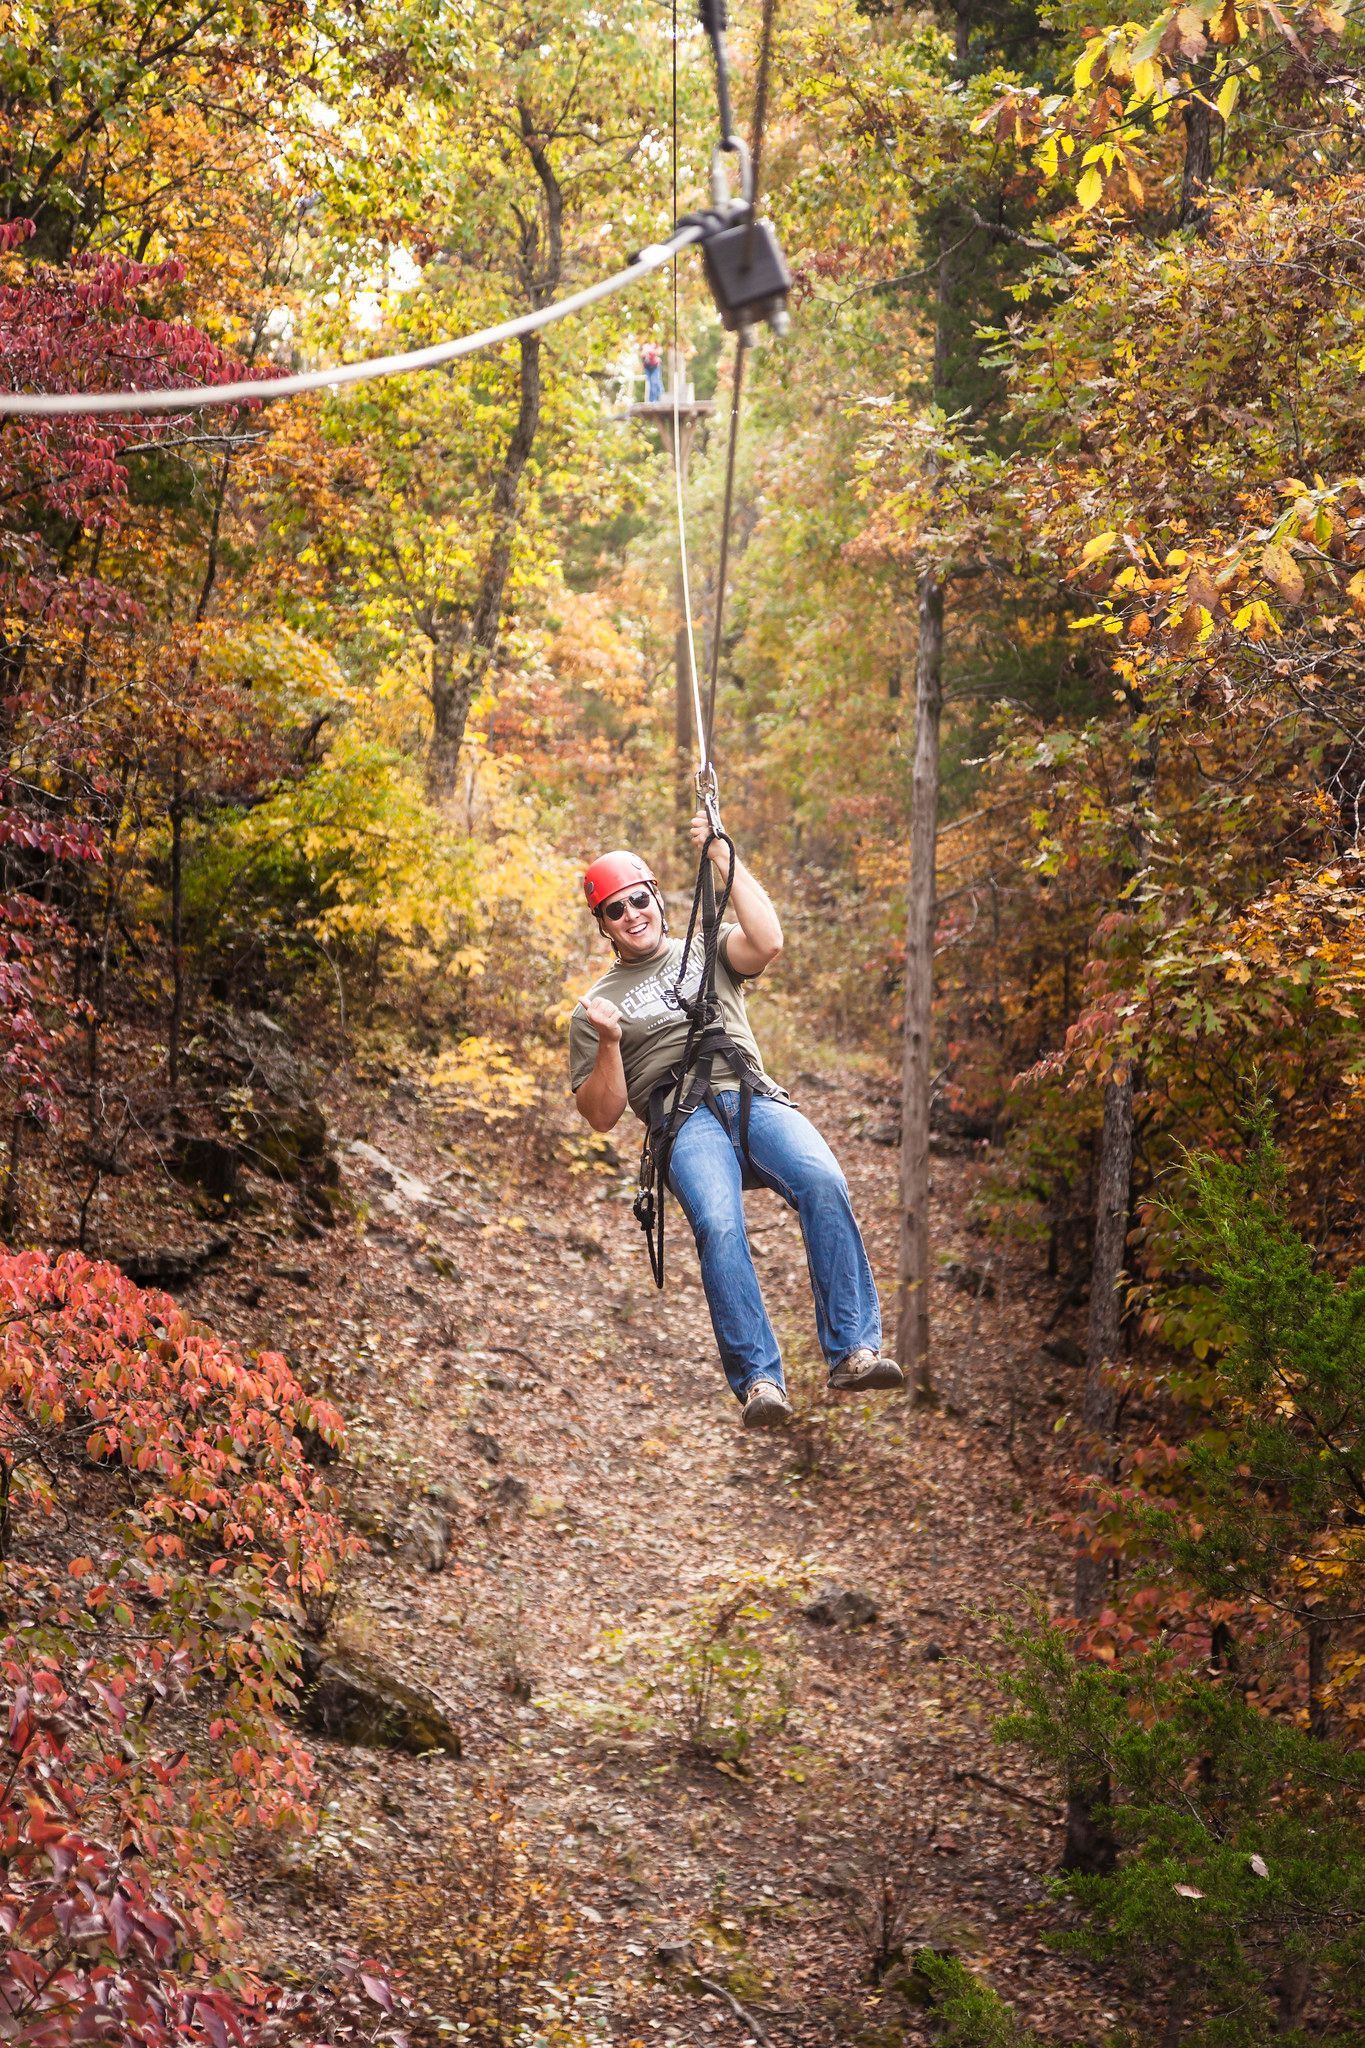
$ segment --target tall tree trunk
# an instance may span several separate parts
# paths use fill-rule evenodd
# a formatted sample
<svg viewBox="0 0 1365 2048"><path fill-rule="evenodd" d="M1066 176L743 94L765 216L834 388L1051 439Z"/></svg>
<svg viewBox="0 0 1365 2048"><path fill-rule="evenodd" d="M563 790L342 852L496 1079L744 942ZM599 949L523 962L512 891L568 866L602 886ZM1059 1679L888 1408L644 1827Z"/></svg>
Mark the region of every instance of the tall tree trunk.
<svg viewBox="0 0 1365 2048"><path fill-rule="evenodd" d="M183 725L176 732L170 812L171 838L171 919L172 997L168 1033L168 1078L173 1098L178 1092L185 1007L185 969L183 935L183 829L187 809L186 770L186 733ZM191 620L197 629L206 617L216 583L220 558L222 521L230 475L233 450L229 447L223 453L215 492L204 572ZM191 699L199 668L198 650L192 654L186 670L186 700Z"/></svg>
<svg viewBox="0 0 1365 2048"><path fill-rule="evenodd" d="M1134 1130L1134 1087L1131 1067L1124 1067L1106 1082L1098 1170L1082 1424L1086 1475L1094 1482L1112 1478L1118 1391L1110 1376L1122 1352L1122 1278L1128 1226ZM1061 1861L1063 1869L1101 1875L1114 1869L1118 1848L1106 1815L1113 1793L1107 1774L1099 1771L1074 1778L1067 1788L1066 1831ZM1108 1582L1108 1560L1082 1550L1075 1560L1073 1612L1080 1623L1093 1621L1102 1610Z"/></svg>
<svg viewBox="0 0 1365 2048"><path fill-rule="evenodd" d="M945 575L937 563L921 567L918 595L918 635L907 914L901 1098L900 1225L896 1301L896 1355L916 1403L934 1399L930 1349L929 1124L932 1061L933 950L936 919L936 869L944 630ZM944 396L952 284L947 223L939 222L932 393L936 405Z"/></svg>
<svg viewBox="0 0 1365 2048"><path fill-rule="evenodd" d="M71 882L72 899L69 917L74 934L72 996L75 1001L82 997L91 941L89 912L90 887L85 865L80 863ZM74 722L79 718L84 706L94 628L92 619L86 621L75 660L59 685L63 714ZM61 772L61 793L63 802L73 812L79 800L77 778L68 764ZM102 521L96 530L87 575L93 580L97 575L105 534L105 527Z"/></svg>
<svg viewBox="0 0 1365 2048"><path fill-rule="evenodd" d="M1086 1374L1082 1400L1082 1426L1087 1477L1101 1481L1111 1476L1118 1393L1111 1375L1120 1360L1122 1348L1122 1276L1126 1246L1133 1152L1133 1077L1130 1065L1116 1071L1105 1085L1097 1186L1088 1325ZM1079 1621L1092 1621L1103 1607L1108 1575L1107 1560L1082 1552L1075 1561L1074 1612Z"/></svg>
<svg viewBox="0 0 1365 2048"><path fill-rule="evenodd" d="M523 482L537 436L542 406L541 335L534 333L519 338L519 398L517 418L493 487L491 537L470 619L463 664L440 695L433 686L433 738L429 774L432 787L451 792L470 707L494 665L501 632L503 601L523 505ZM532 308L548 304L558 288L563 272L563 193L541 137L537 134L528 107L519 106L520 137L540 184L540 219L525 223L522 239L522 276Z"/></svg>
<svg viewBox="0 0 1365 2048"><path fill-rule="evenodd" d="M110 853L103 865L103 900L100 917L99 943L96 950L86 1018L87 1084L89 1099L91 1145L96 1141L96 1119L100 1077L99 1036L106 1014L107 988L113 929L120 880L117 848L127 804L129 773L126 764L120 773L115 798L106 811L105 834Z"/></svg>
<svg viewBox="0 0 1365 2048"><path fill-rule="evenodd" d="M433 671L433 736L431 778L436 788L451 790L471 705L493 666L501 634L503 600L522 508L522 484L538 431L542 399L540 335L532 334L520 338L519 405L517 419L495 482L492 504L492 531L460 665L440 689Z"/></svg>
<svg viewBox="0 0 1365 2048"><path fill-rule="evenodd" d="M444 628L439 618L433 626L431 636L430 689L433 723L433 736L428 765L428 781L433 796L451 787L463 731L464 715L456 722L454 712L455 698L462 679L457 674L456 628Z"/></svg>
<svg viewBox="0 0 1365 2048"><path fill-rule="evenodd" d="M1177 219L1178 226L1201 225L1206 218L1208 209L1207 193L1213 178L1213 111L1207 97L1213 81L1213 57L1207 55L1196 64L1192 80L1193 89L1182 110L1185 139L1180 201Z"/></svg>
<svg viewBox="0 0 1365 2048"><path fill-rule="evenodd" d="M958 78L966 77L970 57L970 37L973 24L974 8L973 0L957 0L954 9L954 69Z"/></svg>
<svg viewBox="0 0 1365 2048"><path fill-rule="evenodd" d="M925 568L920 577L915 726L907 913L901 1100L900 1239L896 1301L896 1355L916 1401L930 1401L934 1394L930 1360L929 1119L932 1053L932 1017L944 605L944 588L936 569Z"/></svg>
<svg viewBox="0 0 1365 2048"><path fill-rule="evenodd" d="M1112 1377L1122 1357L1124 1308L1122 1289L1132 1182L1135 1080L1131 1060L1119 1059L1105 1085L1096 1189L1085 1378L1081 1414L1084 1475L1097 1486L1113 1477L1119 1393ZM1118 1852L1112 1835L1099 1813L1111 1799L1109 1782L1100 1776L1069 1786L1063 1868L1096 1873L1112 1869ZM1156 768L1156 736L1151 731L1134 762L1130 787L1131 817L1128 830L1132 875L1140 874L1145 865L1148 839L1146 820ZM1109 1572L1107 1559L1080 1551L1075 1562L1073 1609L1077 1621L1092 1622L1103 1609ZM1136 718L1144 710L1140 696L1130 693L1130 706Z"/></svg>
<svg viewBox="0 0 1365 2048"><path fill-rule="evenodd" d="M177 734L170 813L171 837L171 921L172 997L168 1033L168 1070L170 1090L173 1097L178 1093L180 1074L180 1055L185 1003L183 928L183 828L185 812L184 753L183 737Z"/></svg>

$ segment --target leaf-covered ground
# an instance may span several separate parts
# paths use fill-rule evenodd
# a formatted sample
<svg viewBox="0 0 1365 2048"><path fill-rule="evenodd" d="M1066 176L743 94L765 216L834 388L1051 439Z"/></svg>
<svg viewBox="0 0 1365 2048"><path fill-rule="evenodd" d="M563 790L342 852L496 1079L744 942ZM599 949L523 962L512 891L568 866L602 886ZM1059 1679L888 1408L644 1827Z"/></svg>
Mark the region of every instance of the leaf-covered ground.
<svg viewBox="0 0 1365 2048"><path fill-rule="evenodd" d="M1034 2017L1051 1985L1051 2018L1084 2037L1104 1989L1078 1967L1058 2009L1064 1965L1035 1966L1056 1914L1044 1887L1059 1846L1055 1793L992 1743L997 1697L979 1668L997 1619L1058 1588L1065 1563L1038 1521L1051 1430L1069 1375L1039 1349L1057 1302L1031 1250L1006 1267L970 1218L984 1163L962 1154L937 1160L938 1244L956 1263L936 1285L939 1371L952 1407L926 1414L884 1395L833 1404L819 1397L804 1263L795 1219L769 1194L747 1196L765 1287L787 1344L801 1421L782 1437L745 1436L715 1358L692 1249L672 1212L668 1293L651 1289L624 1168L570 1168L550 1133L437 1121L408 1083L357 1079L337 1087L333 1103L358 1222L307 1245L256 1242L249 1263L199 1284L195 1306L247 1342L272 1337L331 1388L352 1421L352 1450L338 1480L372 1545L347 1584L335 1634L434 1692L463 1732L461 1761L319 1743L327 1800L321 1837L300 1849L244 1844L239 1895L263 1961L283 1972L323 1970L340 1943L410 1919L412 1899L472 1804L510 1796L540 1859L557 1872L578 1963L602 1986L606 2035L620 2042L748 2039L740 2008L778 2044L933 2038L893 1966L872 1984L881 1899L903 1909L896 1937L956 1950ZM707 1638L695 1616L747 1586L763 1616L752 1623L755 1715L786 1718L737 1759L691 1751L667 1707L669 1669ZM895 1152L887 1146L887 1107L808 1074L797 1092L841 1152L886 1298L894 1257ZM871 1596L874 1621L819 1623L801 1611L828 1584ZM404 1932L439 1985L443 1927ZM422 1552L446 1515L452 1528L443 1570ZM400 1171L347 1148L358 1138Z"/></svg>

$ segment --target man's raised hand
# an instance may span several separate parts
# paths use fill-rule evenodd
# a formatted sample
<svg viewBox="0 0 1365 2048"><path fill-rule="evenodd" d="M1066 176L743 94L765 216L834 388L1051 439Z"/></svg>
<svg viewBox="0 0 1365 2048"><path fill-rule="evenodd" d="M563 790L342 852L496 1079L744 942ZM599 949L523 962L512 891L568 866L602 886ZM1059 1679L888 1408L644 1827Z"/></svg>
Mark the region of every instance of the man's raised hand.
<svg viewBox="0 0 1365 2048"><path fill-rule="evenodd" d="M622 1035L621 1013L614 1004L602 997L586 999L583 1006L585 1017L597 1034L600 1041L608 1043L619 1043Z"/></svg>
<svg viewBox="0 0 1365 2048"><path fill-rule="evenodd" d="M690 820L689 835L693 848L699 855L711 832L710 822L705 809L699 809ZM728 866L729 853L727 847L718 838L711 847L708 857L718 870Z"/></svg>

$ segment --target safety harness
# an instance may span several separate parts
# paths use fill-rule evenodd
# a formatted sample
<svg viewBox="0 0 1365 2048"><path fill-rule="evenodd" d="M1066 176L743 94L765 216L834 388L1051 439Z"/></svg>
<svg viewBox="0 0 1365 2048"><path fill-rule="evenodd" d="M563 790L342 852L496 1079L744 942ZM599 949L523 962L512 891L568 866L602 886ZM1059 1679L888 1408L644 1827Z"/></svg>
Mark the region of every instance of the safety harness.
<svg viewBox="0 0 1365 2048"><path fill-rule="evenodd" d="M655 1286L664 1287L664 1216L672 1149L684 1122L703 1105L723 1122L712 1078L716 1059L727 1060L738 1082L740 1098L738 1133L741 1159L751 1173L758 1174L749 1152L750 1113L755 1096L786 1099L786 1092L773 1083L725 1027L715 986L721 926L733 887L736 849L708 804L712 825L702 850L686 936L673 986L665 992L664 1003L688 1016L688 1033L680 1059L651 1090L634 1213L645 1234ZM709 849L719 842L728 850L728 869L718 901ZM702 967L695 995L686 994L689 963L700 923Z"/></svg>

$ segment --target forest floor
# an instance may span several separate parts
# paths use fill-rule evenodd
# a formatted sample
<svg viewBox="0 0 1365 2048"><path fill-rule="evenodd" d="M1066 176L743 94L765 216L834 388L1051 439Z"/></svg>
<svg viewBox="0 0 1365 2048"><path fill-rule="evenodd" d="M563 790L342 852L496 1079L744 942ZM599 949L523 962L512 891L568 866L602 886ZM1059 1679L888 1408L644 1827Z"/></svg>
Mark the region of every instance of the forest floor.
<svg viewBox="0 0 1365 2048"><path fill-rule="evenodd" d="M287 1241L264 1219L243 1230L233 1263L193 1286L188 1304L241 1343L277 1345L344 1408L351 1446L334 1476L371 1545L353 1567L333 1634L434 1693L461 1730L464 1756L412 1756L316 1740L326 1805L319 1838L299 1849L245 1843L236 1878L250 1943L273 1970L316 1975L348 1939L375 1953L388 1933L436 2011L456 1947L454 1889L481 1886L485 1919L564 1913L569 1957L597 1987L600 2035L614 2042L770 2042L775 2047L932 2039L902 1968L872 1983L877 1947L935 1945L961 1954L1026 2014L1083 2041L1100 2028L1104 1981L1043 1949L1059 1915L1045 1888L1061 1842L1055 1792L991 1739L1001 1696L983 1669L1000 1623L1065 1587L1065 1561L1045 1525L1048 1444L1076 1377L1039 1350L1058 1298L1033 1247L1005 1265L970 1213L988 1166L971 1153L935 1160L936 1344L947 1407L916 1411L902 1397L829 1398L815 1365L809 1296L797 1222L770 1193L747 1196L761 1273L786 1350L800 1421L782 1435L745 1436L717 1362L690 1242L672 1208L668 1293L655 1295L629 1202L630 1174L574 1147L568 1101L554 1130L437 1117L407 1080L334 1080L328 1109L358 1218L314 1242ZM795 1091L845 1162L885 1300L894 1266L895 1153L886 1142L891 1103L807 1072ZM708 1658L710 1619L729 1592L759 1609L730 1626L751 1746L729 1757L688 1721L686 1676ZM548 1879L529 1910L506 1868L469 1872L499 1832L469 1836L470 1816L510 1805ZM828 1586L866 1596L876 1616L819 1621L803 1611Z"/></svg>

